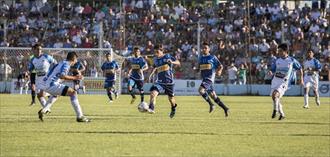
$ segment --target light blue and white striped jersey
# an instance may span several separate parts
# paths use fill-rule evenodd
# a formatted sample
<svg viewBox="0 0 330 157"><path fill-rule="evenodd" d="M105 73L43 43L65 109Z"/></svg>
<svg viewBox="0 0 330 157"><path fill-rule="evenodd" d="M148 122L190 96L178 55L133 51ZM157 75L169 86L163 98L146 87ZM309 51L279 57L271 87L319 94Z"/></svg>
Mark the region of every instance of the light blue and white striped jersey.
<svg viewBox="0 0 330 157"><path fill-rule="evenodd" d="M304 61L303 65L304 71L304 76L309 75L309 76L313 75L318 76L318 72L314 71L310 71L309 69L314 69L320 71L322 67L320 63L320 61L315 58L313 58L309 60L308 59Z"/></svg>
<svg viewBox="0 0 330 157"><path fill-rule="evenodd" d="M32 57L29 63L29 70L30 72L34 70L35 70L36 74L39 75L46 75L49 69L52 64L56 64L56 60L52 57L51 56L46 54L42 54L41 56L37 57Z"/></svg>
<svg viewBox="0 0 330 157"><path fill-rule="evenodd" d="M300 64L297 60L291 57L281 58L280 57L276 59L275 64L272 64L271 66L271 70L274 74L275 77L284 79L289 80L291 79L293 75L293 71L295 70L299 70L301 69L301 65Z"/></svg>
<svg viewBox="0 0 330 157"><path fill-rule="evenodd" d="M65 60L63 61L62 61L56 65L51 69L50 68L49 72L48 72L46 77L44 77L44 81L46 85L47 86L51 86L55 84L57 84L63 82L63 80L59 78L62 76L67 75L68 75L70 68L70 62Z"/></svg>

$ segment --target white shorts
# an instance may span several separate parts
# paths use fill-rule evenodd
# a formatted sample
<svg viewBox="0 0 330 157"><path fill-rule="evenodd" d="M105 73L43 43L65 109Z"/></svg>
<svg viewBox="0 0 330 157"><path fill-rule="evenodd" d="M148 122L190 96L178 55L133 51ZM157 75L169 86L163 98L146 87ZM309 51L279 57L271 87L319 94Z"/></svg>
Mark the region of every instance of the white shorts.
<svg viewBox="0 0 330 157"><path fill-rule="evenodd" d="M45 86L45 82L43 80L44 76L36 76L36 83L35 81L36 90L39 94L40 90L44 90Z"/></svg>
<svg viewBox="0 0 330 157"><path fill-rule="evenodd" d="M315 90L316 90L318 89L318 85L319 81L318 77L314 75L313 76L309 76L308 75L304 76L304 88L307 88L311 87Z"/></svg>
<svg viewBox="0 0 330 157"><path fill-rule="evenodd" d="M65 96L69 87L63 84L54 84L51 86L49 86L45 88L45 91L50 94L56 96L60 95Z"/></svg>
<svg viewBox="0 0 330 157"><path fill-rule="evenodd" d="M279 92L281 98L283 96L288 88L288 82L283 79L275 77L274 77L271 84L271 91L270 95L272 95L272 94L275 90Z"/></svg>

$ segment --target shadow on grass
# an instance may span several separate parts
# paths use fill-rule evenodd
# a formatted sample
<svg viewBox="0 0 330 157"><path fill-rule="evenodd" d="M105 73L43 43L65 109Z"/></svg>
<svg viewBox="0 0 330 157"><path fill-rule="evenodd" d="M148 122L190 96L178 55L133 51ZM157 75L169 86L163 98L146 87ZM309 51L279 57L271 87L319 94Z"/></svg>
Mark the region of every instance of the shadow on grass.
<svg viewBox="0 0 330 157"><path fill-rule="evenodd" d="M64 131L64 133L72 133L77 134L75 133L92 134L125 134L123 135L128 134L152 134L159 135L157 134L170 135L218 135L215 133L207 133L189 132L160 132L154 131L156 132L149 131L151 132L145 131Z"/></svg>
<svg viewBox="0 0 330 157"><path fill-rule="evenodd" d="M300 125L330 125L330 123L324 122L290 122L284 121L268 122L259 122L255 121L257 122L246 122L249 123L266 124L278 124L285 125L289 124Z"/></svg>
<svg viewBox="0 0 330 157"><path fill-rule="evenodd" d="M122 135L129 134L137 134L135 135L142 134L142 135L144 134L167 135L204 135L223 136L267 136L271 137L272 136L321 136L330 137L330 134L268 134L248 134L250 133L242 134L229 134L223 133L225 134L219 133L208 133L190 132L155 132L149 131L151 132L145 131L64 131L64 133L69 133L78 134L82 133L83 134L124 134Z"/></svg>

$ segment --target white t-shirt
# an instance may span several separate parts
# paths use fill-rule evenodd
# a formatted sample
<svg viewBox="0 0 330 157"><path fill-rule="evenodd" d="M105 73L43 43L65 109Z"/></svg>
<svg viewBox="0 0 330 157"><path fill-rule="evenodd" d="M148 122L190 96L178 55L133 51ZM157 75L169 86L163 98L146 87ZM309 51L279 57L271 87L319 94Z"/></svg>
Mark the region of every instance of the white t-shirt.
<svg viewBox="0 0 330 157"><path fill-rule="evenodd" d="M238 71L236 67L234 65L232 68L231 66L228 70L228 76L229 80L233 80L237 79L237 71Z"/></svg>

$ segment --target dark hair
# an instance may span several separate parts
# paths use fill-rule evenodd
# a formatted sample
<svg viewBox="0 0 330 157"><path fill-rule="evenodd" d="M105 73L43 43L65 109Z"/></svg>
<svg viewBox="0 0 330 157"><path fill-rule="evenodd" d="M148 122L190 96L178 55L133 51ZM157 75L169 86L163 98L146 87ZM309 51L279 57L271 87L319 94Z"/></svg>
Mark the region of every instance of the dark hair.
<svg viewBox="0 0 330 157"><path fill-rule="evenodd" d="M162 44L158 44L154 46L154 49L157 50L163 50L163 45Z"/></svg>
<svg viewBox="0 0 330 157"><path fill-rule="evenodd" d="M139 47L138 46L134 47L133 51L134 50L135 51L139 50Z"/></svg>
<svg viewBox="0 0 330 157"><path fill-rule="evenodd" d="M307 49L309 50L306 52L310 52L310 50L313 54L315 52L311 49Z"/></svg>
<svg viewBox="0 0 330 157"><path fill-rule="evenodd" d="M77 53L73 51L72 51L67 54L67 58L66 59L71 61L75 58L73 57L78 57Z"/></svg>
<svg viewBox="0 0 330 157"><path fill-rule="evenodd" d="M33 49L38 49L36 48L41 47L41 44L37 43L33 45L32 48Z"/></svg>
<svg viewBox="0 0 330 157"><path fill-rule="evenodd" d="M111 57L111 53L109 51L108 53L107 51L106 56L110 55Z"/></svg>
<svg viewBox="0 0 330 157"><path fill-rule="evenodd" d="M283 50L284 51L288 51L288 45L285 43L283 43L279 45L278 48Z"/></svg>
<svg viewBox="0 0 330 157"><path fill-rule="evenodd" d="M206 42L203 42L202 45L204 46L208 46L210 45Z"/></svg>

